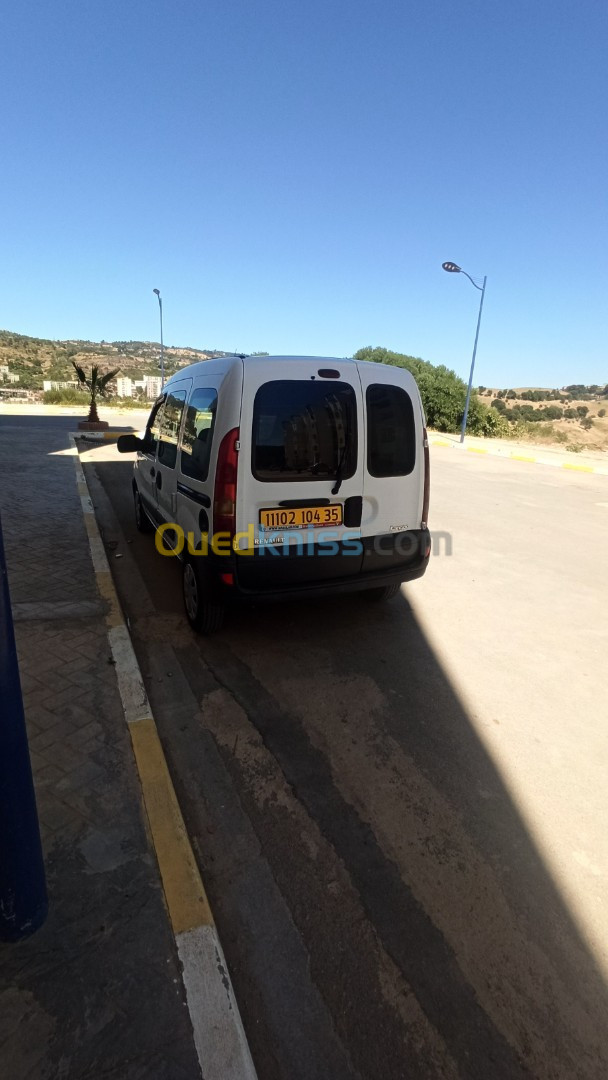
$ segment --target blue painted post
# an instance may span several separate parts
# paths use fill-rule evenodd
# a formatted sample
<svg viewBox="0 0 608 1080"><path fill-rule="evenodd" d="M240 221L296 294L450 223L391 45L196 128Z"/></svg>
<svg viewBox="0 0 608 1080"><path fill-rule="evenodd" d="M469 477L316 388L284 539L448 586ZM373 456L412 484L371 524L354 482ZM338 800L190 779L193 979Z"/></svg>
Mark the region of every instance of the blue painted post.
<svg viewBox="0 0 608 1080"><path fill-rule="evenodd" d="M25 723L2 532L0 523L0 941L15 941L32 933L44 923L48 908L41 843Z"/></svg>
<svg viewBox="0 0 608 1080"><path fill-rule="evenodd" d="M473 381L473 379L476 355L481 319L487 279L484 275L483 286L481 287L475 284L467 273L462 271L472 282L476 288L481 288L481 295L472 359L466 397L464 414L461 427L460 443L464 442Z"/></svg>

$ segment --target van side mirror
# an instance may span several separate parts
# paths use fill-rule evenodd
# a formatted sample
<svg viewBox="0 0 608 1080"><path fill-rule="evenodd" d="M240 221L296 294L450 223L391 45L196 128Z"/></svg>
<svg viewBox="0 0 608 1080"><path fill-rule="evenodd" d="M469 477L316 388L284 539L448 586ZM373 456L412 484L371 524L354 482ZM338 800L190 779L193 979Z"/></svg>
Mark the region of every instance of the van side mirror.
<svg viewBox="0 0 608 1080"><path fill-rule="evenodd" d="M119 437L117 441L117 448L119 453L130 453L143 449L143 442L140 438L133 434L124 434Z"/></svg>

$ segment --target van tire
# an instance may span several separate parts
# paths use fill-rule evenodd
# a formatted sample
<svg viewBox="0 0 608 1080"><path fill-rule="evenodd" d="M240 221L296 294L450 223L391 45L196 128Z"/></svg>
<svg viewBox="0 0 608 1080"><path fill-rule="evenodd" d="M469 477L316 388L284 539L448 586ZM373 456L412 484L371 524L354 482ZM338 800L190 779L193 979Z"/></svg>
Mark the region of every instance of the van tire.
<svg viewBox="0 0 608 1080"><path fill-rule="evenodd" d="M140 495L136 487L133 488L135 521L137 530L141 533L149 533L153 531L153 526L144 510Z"/></svg>
<svg viewBox="0 0 608 1080"><path fill-rule="evenodd" d="M384 602L389 601L398 595L400 591L400 583L396 583L387 586L374 588L366 591L366 597L372 602Z"/></svg>
<svg viewBox="0 0 608 1080"><path fill-rule="evenodd" d="M183 563L182 570L183 592L185 609L188 620L193 629L202 634L207 635L213 634L221 628L225 615L225 605L202 568L192 559L186 559Z"/></svg>

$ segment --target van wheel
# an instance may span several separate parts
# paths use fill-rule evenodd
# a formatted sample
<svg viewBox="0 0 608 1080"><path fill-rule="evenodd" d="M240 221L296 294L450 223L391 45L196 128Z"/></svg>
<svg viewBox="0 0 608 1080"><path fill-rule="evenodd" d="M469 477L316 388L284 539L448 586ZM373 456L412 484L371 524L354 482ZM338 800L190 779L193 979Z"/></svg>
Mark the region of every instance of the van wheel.
<svg viewBox="0 0 608 1080"><path fill-rule="evenodd" d="M134 488L134 507L136 528L141 533L149 533L152 531L153 527L143 508L141 498L136 488Z"/></svg>
<svg viewBox="0 0 608 1080"><path fill-rule="evenodd" d="M367 598L372 602L384 602L392 599L400 593L400 584L396 583L387 586L371 589L366 592Z"/></svg>
<svg viewBox="0 0 608 1080"><path fill-rule="evenodd" d="M214 595L208 580L206 582L204 573L192 560L185 560L183 564L183 591L186 614L191 626L197 631L208 636L221 628L225 614L225 604Z"/></svg>

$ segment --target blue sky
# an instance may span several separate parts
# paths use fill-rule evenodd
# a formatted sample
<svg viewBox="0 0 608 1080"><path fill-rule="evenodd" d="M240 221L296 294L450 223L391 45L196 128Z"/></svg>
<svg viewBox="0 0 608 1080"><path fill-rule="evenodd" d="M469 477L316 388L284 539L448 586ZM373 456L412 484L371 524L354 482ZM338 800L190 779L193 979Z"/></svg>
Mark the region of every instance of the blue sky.
<svg viewBox="0 0 608 1080"><path fill-rule="evenodd" d="M166 344L341 356L376 343L468 373L479 295L463 276L443 274L440 263L453 259L476 278L488 277L475 382L503 386L608 382L608 123L608 8L603 0L490 0L376 0L72 0L17 0L3 6L2 35L0 327L50 338L158 339L158 309L152 288L162 289Z"/></svg>

